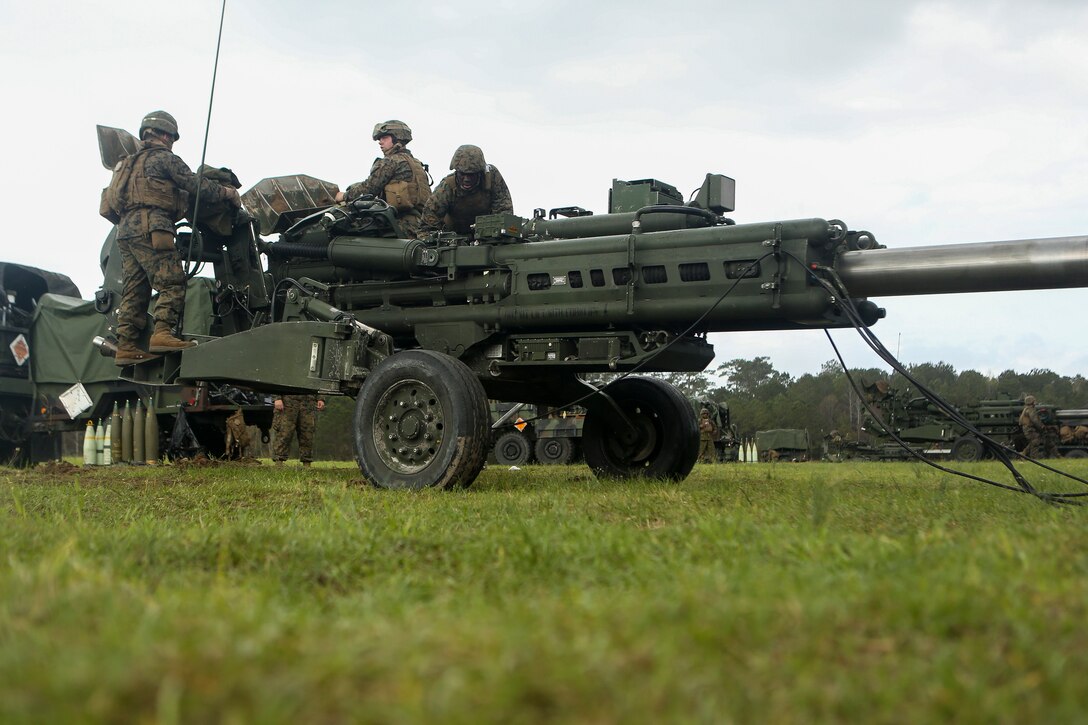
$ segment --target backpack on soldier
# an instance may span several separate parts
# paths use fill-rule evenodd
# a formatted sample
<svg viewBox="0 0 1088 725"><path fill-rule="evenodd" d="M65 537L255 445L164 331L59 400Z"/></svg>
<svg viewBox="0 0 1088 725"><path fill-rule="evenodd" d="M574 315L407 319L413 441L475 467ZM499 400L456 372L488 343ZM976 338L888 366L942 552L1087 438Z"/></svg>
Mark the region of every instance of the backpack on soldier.
<svg viewBox="0 0 1088 725"><path fill-rule="evenodd" d="M123 158L114 166L112 178L109 185L103 189L100 202L100 215L112 223L118 225L127 202L127 187L137 158L145 151L150 149L145 147Z"/></svg>

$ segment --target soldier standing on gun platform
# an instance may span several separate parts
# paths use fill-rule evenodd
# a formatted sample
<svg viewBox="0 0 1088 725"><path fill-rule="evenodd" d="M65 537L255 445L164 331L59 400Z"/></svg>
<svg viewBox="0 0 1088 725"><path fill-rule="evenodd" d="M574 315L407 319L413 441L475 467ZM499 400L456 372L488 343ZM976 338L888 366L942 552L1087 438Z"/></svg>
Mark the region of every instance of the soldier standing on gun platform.
<svg viewBox="0 0 1088 725"><path fill-rule="evenodd" d="M154 353L166 353L190 347L197 343L180 339L174 333L184 305L185 279L179 254L174 245L175 224L188 213L190 196L197 193L197 178L186 164L172 152L172 146L180 137L175 119L165 111L154 111L143 118L139 131L143 148L118 163L106 195L113 218L117 218L117 241L122 261L123 289L119 306L117 325L118 347L115 359L117 366L139 363L158 357ZM237 190L203 179L199 191L202 202L228 201L235 207L242 206ZM160 292L154 311L154 330L149 342L149 353L138 346L153 288Z"/></svg>
<svg viewBox="0 0 1088 725"><path fill-rule="evenodd" d="M282 466L288 457L292 439L297 433L300 461L305 468L311 466L314 437L316 426L316 411L324 410L325 402L315 394L279 395L274 402L274 411L273 429L274 433L273 450L273 459L276 465Z"/></svg>
<svg viewBox="0 0 1088 725"><path fill-rule="evenodd" d="M448 175L439 182L424 208L420 232L449 231L468 236L477 216L513 212L511 196L505 181L497 168L486 163L481 149L473 145L462 145L454 153L450 166L454 173Z"/></svg>
<svg viewBox="0 0 1088 725"><path fill-rule="evenodd" d="M412 131L408 125L398 120L390 120L378 124L373 128L372 137L378 144L384 156L374 161L367 179L349 186L335 197L336 202L350 201L367 194L383 199L396 209L403 235L413 239L418 231L424 206L431 195L430 180L425 166L405 147L412 139Z"/></svg>

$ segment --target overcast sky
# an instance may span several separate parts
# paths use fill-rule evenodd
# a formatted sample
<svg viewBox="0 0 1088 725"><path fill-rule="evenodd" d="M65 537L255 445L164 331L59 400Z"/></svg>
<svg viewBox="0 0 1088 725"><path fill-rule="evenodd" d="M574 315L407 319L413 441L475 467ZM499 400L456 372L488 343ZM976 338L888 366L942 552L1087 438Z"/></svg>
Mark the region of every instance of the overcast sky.
<svg viewBox="0 0 1088 725"><path fill-rule="evenodd" d="M1088 83L1088 3L1051 0L875 3L866 1L646 2L467 1L394 4L228 0L207 161L234 169L247 188L264 177L304 172L343 185L363 179L378 149L368 134L376 121L401 118L415 130L411 149L441 178L457 145L479 144L511 187L516 213L573 204L604 212L612 179L658 178L688 192L711 170L738 181L736 220L740 223L806 217L840 218L891 247L1088 234ZM164 107L178 118L182 138L174 149L195 169L200 162L220 8L218 0L31 2L0 1L5 169L0 185L5 215L3 259L64 272L90 297L99 285L98 251L110 227L97 213L99 194L110 178L98 158L96 123L135 131L144 112ZM986 373L1047 367L1064 375L1088 374L1088 290L878 299L889 315L873 329L907 363L942 361ZM713 335L719 360L766 355L790 375L815 372L834 355L820 332ZM876 366L877 360L854 343L844 344L851 367Z"/></svg>

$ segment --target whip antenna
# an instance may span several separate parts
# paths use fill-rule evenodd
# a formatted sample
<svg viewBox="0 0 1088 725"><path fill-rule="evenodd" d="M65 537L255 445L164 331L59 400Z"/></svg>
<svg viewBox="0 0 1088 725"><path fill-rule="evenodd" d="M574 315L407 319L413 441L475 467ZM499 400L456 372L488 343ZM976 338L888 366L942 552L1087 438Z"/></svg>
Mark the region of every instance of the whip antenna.
<svg viewBox="0 0 1088 725"><path fill-rule="evenodd" d="M222 0L221 12L211 86L202 153L197 175L197 190L192 220L192 233L190 239L189 252L186 259L186 264L190 263L193 243L199 233L197 223L200 207L200 192L203 179L211 116L214 99L215 88L225 13L226 0ZM195 268L191 273L188 269L185 276L190 277L196 273ZM200 249L204 248L201 243Z"/></svg>

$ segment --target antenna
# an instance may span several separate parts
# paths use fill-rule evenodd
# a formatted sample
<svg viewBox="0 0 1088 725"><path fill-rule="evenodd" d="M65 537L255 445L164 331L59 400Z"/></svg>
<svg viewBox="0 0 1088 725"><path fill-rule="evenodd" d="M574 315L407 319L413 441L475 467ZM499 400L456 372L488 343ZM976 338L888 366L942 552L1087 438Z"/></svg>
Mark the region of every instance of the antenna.
<svg viewBox="0 0 1088 725"><path fill-rule="evenodd" d="M217 42L209 100L205 131L200 164L197 175L197 191L192 221L192 227L189 248L186 258L186 265L190 263L194 241L199 233L198 228L198 222L200 206L200 193L203 177L210 126L211 114L213 105L225 12L226 0L222 0L220 21L218 31ZM200 265L196 264L193 270L186 269L186 278L192 277L199 271ZM202 244L198 247L203 248Z"/></svg>

